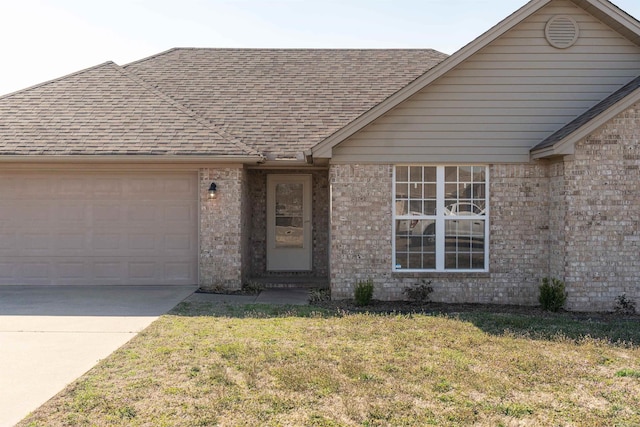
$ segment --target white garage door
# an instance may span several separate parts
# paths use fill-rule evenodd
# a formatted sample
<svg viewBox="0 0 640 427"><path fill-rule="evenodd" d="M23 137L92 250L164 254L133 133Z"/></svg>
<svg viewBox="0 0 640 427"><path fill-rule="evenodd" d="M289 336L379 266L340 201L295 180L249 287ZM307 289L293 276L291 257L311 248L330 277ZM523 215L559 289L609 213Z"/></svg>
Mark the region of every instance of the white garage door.
<svg viewBox="0 0 640 427"><path fill-rule="evenodd" d="M119 173L57 172L44 173L22 172L0 172L0 284L94 284L98 285L179 284L197 284L197 208L198 204L197 175L192 173Z"/></svg>

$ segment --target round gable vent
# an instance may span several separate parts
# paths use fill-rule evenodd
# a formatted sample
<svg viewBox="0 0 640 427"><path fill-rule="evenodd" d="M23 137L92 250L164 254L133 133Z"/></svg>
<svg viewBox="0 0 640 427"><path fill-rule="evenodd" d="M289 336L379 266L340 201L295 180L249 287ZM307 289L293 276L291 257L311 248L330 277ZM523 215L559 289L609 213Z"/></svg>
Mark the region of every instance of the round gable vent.
<svg viewBox="0 0 640 427"><path fill-rule="evenodd" d="M545 30L546 39L550 45L556 48L563 49L569 48L575 44L579 36L579 27L576 21L571 16L558 15L550 19L547 24Z"/></svg>

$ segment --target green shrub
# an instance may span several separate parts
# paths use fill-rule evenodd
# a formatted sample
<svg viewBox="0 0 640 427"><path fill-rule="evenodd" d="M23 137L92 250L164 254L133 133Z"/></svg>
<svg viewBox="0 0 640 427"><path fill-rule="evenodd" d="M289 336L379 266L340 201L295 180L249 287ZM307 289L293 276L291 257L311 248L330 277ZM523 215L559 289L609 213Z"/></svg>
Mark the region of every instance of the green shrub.
<svg viewBox="0 0 640 427"><path fill-rule="evenodd" d="M558 279L545 277L542 281L542 283L539 288L540 293L539 298L539 302L544 310L556 312L562 308L566 302L567 294L565 291L565 286L564 282Z"/></svg>
<svg viewBox="0 0 640 427"><path fill-rule="evenodd" d="M422 280L421 282L414 285L405 289L404 292L409 300L413 301L422 302L430 302L430 295L433 291L432 282L431 280Z"/></svg>
<svg viewBox="0 0 640 427"><path fill-rule="evenodd" d="M626 297L626 294L622 294L616 298L616 302L615 311L617 314L626 315L631 315L636 313L636 306L634 301Z"/></svg>
<svg viewBox="0 0 640 427"><path fill-rule="evenodd" d="M365 281L360 281L356 284L354 292L354 297L355 301L358 306L364 306L369 305L373 296L374 287L373 280L369 279Z"/></svg>

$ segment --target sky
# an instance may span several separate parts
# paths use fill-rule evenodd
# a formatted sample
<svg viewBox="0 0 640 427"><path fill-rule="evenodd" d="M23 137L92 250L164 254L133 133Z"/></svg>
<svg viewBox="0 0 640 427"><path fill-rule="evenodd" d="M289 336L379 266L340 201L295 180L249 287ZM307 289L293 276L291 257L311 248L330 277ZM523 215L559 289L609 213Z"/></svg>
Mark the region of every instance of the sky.
<svg viewBox="0 0 640 427"><path fill-rule="evenodd" d="M526 3L526 0L0 0L0 37L2 50L0 54L0 94L5 94L111 60L121 65L176 47L255 48L431 48L451 54L480 35ZM612 0L615 4L636 18L640 18L640 0Z"/></svg>

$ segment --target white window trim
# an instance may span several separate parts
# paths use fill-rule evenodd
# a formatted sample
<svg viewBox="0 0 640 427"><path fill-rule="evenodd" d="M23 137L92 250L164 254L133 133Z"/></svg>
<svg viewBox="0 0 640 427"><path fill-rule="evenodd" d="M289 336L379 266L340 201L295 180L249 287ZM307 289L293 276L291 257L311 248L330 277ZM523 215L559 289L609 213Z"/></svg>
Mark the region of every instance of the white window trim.
<svg viewBox="0 0 640 427"><path fill-rule="evenodd" d="M468 273L489 273L490 223L490 171L489 165L483 164L398 164L393 166L392 205L392 272L397 273L445 273L449 274ZM485 167L485 196L486 200L484 221L485 231L484 262L484 269L445 269L444 249L445 243L445 216L444 212L445 200L445 166L454 166L458 167L471 166L480 166ZM397 220L405 219L432 219L436 220L436 269L418 269L396 268L396 228ZM396 168L406 166L436 167L437 178L436 179L437 190L436 197L436 215L426 215L417 217L408 215L402 215L396 216Z"/></svg>

